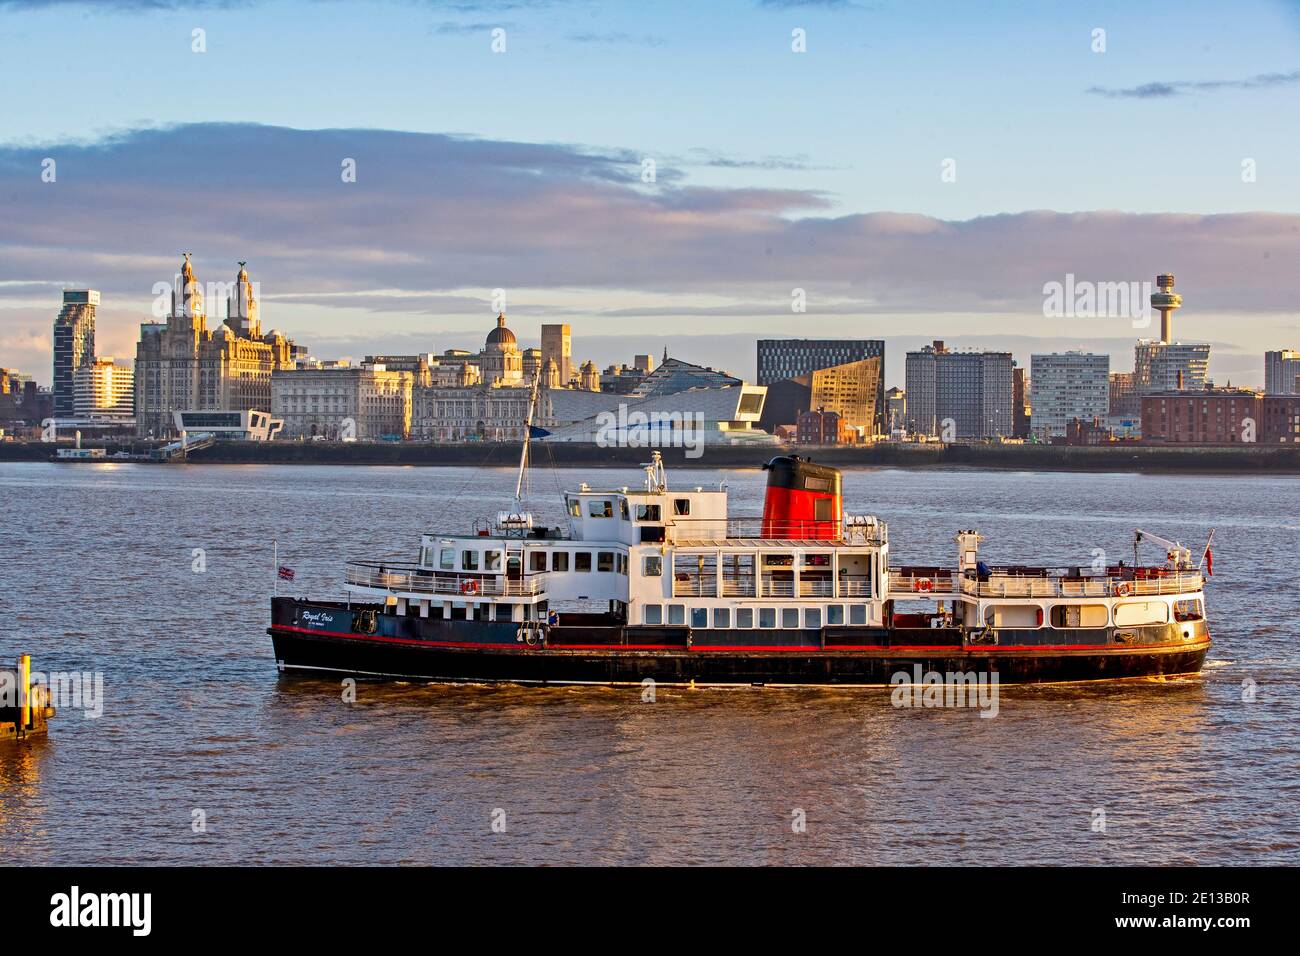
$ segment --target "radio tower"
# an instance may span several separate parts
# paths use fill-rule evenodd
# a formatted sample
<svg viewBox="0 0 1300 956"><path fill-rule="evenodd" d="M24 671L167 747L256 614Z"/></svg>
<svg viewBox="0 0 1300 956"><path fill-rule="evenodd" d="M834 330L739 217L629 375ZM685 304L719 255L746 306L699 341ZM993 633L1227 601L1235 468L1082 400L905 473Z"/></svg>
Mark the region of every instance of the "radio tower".
<svg viewBox="0 0 1300 956"><path fill-rule="evenodd" d="M1171 274L1159 274L1156 279L1157 286L1160 291L1152 293L1150 299L1152 307L1160 312L1161 320L1161 341L1166 344L1173 342L1172 325L1173 311L1180 308L1182 303L1181 296L1173 292L1175 277Z"/></svg>

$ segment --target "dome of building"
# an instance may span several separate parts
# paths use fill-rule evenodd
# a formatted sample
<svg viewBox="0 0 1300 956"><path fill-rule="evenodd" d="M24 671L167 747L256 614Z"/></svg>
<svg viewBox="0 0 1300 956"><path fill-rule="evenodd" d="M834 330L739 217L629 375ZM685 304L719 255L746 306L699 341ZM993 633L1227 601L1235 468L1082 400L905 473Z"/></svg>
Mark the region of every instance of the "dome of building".
<svg viewBox="0 0 1300 956"><path fill-rule="evenodd" d="M504 351L508 349L512 350L517 348L517 341L513 332L506 327L504 313L500 313L497 318L497 327L491 330L486 339L485 350L492 351Z"/></svg>

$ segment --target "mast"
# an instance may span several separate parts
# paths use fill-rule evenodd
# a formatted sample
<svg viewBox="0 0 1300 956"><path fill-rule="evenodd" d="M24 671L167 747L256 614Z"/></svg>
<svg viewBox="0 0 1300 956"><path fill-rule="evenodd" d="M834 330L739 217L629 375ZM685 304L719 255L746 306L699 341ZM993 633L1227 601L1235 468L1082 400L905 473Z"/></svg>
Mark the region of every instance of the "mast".
<svg viewBox="0 0 1300 956"><path fill-rule="evenodd" d="M539 384L540 370L535 370L533 377L520 461L516 490L516 501L521 501L523 486L526 473L533 424Z"/></svg>

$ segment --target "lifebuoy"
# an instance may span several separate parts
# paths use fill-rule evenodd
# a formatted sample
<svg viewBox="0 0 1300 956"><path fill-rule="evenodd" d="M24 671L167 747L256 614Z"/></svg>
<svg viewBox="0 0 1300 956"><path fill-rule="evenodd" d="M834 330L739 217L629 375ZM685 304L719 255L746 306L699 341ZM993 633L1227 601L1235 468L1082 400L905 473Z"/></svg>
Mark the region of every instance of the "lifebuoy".
<svg viewBox="0 0 1300 956"><path fill-rule="evenodd" d="M473 596L478 594L479 588L477 580L473 579L465 580L461 585L461 593L467 595Z"/></svg>
<svg viewBox="0 0 1300 956"><path fill-rule="evenodd" d="M1121 597L1128 596L1131 591L1131 587L1129 583L1125 582L1120 582L1116 587L1116 594Z"/></svg>
<svg viewBox="0 0 1300 956"><path fill-rule="evenodd" d="M929 592L933 590L933 580L926 578L921 578L913 580L913 592Z"/></svg>

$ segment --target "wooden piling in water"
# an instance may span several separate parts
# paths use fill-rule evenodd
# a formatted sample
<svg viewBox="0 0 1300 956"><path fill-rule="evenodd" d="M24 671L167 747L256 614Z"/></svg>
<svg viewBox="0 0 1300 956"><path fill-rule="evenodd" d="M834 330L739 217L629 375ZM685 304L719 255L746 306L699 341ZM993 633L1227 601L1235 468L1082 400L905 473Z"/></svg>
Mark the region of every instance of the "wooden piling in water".
<svg viewBox="0 0 1300 956"><path fill-rule="evenodd" d="M18 657L16 669L0 668L0 740L19 740L32 736L47 733L48 721L55 713L48 688L31 681L31 655L23 654Z"/></svg>

